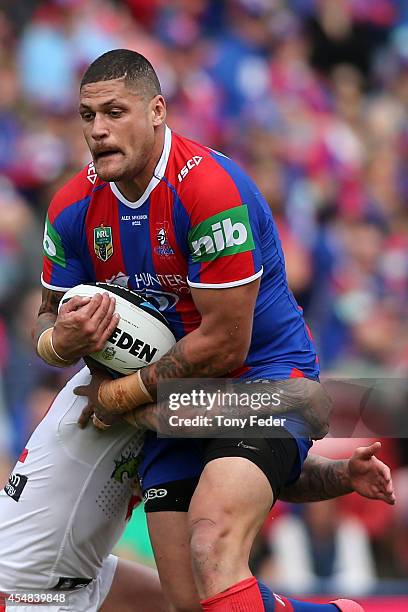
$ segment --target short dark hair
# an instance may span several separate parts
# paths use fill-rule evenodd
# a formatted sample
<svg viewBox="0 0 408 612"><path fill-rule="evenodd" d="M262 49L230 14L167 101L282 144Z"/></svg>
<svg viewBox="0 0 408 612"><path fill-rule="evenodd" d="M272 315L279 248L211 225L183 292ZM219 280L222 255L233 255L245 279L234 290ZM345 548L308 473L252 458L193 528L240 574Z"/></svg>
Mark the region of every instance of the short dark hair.
<svg viewBox="0 0 408 612"><path fill-rule="evenodd" d="M86 84L115 79L124 78L126 84L133 88L137 87L138 93L150 99L157 95L161 94L161 86L154 68L144 56L136 52L125 49L114 49L103 54L90 64L81 80L80 89Z"/></svg>

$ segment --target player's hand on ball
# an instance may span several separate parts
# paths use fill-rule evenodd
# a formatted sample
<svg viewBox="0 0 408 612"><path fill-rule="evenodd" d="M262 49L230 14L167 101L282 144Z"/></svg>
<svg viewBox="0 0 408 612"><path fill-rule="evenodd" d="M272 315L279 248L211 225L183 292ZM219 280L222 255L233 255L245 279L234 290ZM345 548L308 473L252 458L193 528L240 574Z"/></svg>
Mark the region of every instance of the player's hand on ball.
<svg viewBox="0 0 408 612"><path fill-rule="evenodd" d="M104 372L96 368L92 368L91 371L92 375L90 383L87 385L79 386L74 389L75 395L86 397L88 398L88 404L83 410L78 420L78 424L81 428L85 428L91 418L92 418L93 425L99 429L105 429L120 419L120 416L110 413L98 404L98 393L101 383L106 380L110 380L110 377Z"/></svg>
<svg viewBox="0 0 408 612"><path fill-rule="evenodd" d="M352 456L349 460L348 469L351 485L354 491L367 498L381 500L391 505L394 505L396 499L393 487L390 468L376 457L381 448L381 442L376 442L367 447L360 447L355 450Z"/></svg>
<svg viewBox="0 0 408 612"><path fill-rule="evenodd" d="M107 293L103 294L99 293L90 298L75 296L62 305L55 323L52 338L55 351L63 358L67 360L76 359L97 351L101 350L119 323L119 314L114 314L115 306L115 299L110 297Z"/></svg>

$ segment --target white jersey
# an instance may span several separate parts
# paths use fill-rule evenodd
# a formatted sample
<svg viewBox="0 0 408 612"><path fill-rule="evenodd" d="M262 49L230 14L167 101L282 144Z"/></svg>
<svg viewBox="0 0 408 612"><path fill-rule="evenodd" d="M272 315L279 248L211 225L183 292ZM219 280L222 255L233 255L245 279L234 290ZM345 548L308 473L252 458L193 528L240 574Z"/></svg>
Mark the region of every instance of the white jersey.
<svg viewBox="0 0 408 612"><path fill-rule="evenodd" d="M32 435L4 490L0 492L0 591L10 591L18 589L48 589L67 584L67 579L95 579L100 571L103 563L121 535L134 503L140 500L140 495L135 496L135 488L138 484L137 473L138 456L143 445L143 432L121 421L105 431L96 430L90 423L83 431L78 427L77 420L88 399L76 396L72 392L76 386L88 384L90 377L89 370L84 368L70 380L54 401L48 413Z"/></svg>

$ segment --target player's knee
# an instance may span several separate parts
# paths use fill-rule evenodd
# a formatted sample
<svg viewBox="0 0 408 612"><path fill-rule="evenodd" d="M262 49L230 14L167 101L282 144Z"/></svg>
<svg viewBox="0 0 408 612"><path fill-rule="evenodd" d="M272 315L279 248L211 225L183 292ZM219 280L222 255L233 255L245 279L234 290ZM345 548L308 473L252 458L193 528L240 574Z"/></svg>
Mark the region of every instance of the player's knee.
<svg viewBox="0 0 408 612"><path fill-rule="evenodd" d="M190 548L193 564L199 567L221 559L225 551L230 547L231 534L232 530L227 520L220 519L216 521L208 519L200 519L195 521L190 524Z"/></svg>

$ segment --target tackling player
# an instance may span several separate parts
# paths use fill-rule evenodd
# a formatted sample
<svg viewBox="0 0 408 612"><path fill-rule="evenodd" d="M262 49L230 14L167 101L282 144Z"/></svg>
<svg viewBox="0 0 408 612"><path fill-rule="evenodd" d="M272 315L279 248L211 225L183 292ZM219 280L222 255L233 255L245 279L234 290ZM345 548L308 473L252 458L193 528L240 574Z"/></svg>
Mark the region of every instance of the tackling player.
<svg viewBox="0 0 408 612"><path fill-rule="evenodd" d="M88 369L84 367L57 396L50 409L29 440L0 496L0 592L9 593L12 604L5 609L34 612L39 606L14 605L36 597L48 598L50 612L162 612L165 608L157 573L136 563L117 558L110 553L121 534L134 506L139 502L136 473L143 434L123 422L104 434L89 426L83 433L75 424L87 400L73 394L73 387L89 383L90 377ZM307 501L338 496L354 490L363 495L393 503L392 484L388 467L374 457L381 444L377 443L371 447L357 449L349 460L335 462L315 456L307 457L301 477L295 484L283 491L281 497L289 501ZM5 611L0 594L0 612Z"/></svg>
<svg viewBox="0 0 408 612"><path fill-rule="evenodd" d="M251 179L224 155L172 133L165 123L166 107L155 71L143 56L127 50L114 50L99 57L87 70L81 83L80 108L84 134L94 161L59 191L49 207L44 238L45 259L43 273L44 297L35 337L38 352L47 362L63 366L90 352L101 349L118 322L107 297L94 298L76 312L79 300L56 316L57 303L64 291L78 283L98 280L125 283L157 301L178 341L164 358L133 375L114 381L93 380L87 391L93 403L96 417L103 421L110 410L122 413L154 400L158 382L171 378L232 376L246 380L304 377L317 381L319 371L315 349L299 308L287 286L282 250L270 209ZM158 440L153 433L147 439L140 468L145 492L159 486L167 489L167 496L146 503L149 527L163 589L177 610L199 610L192 579L190 553L202 606L208 610L227 610L242 603L241 609L260 611L269 605L247 565L252 542L269 509L284 487L297 479L311 444L309 432L320 438L327 430L328 411L298 405L298 412L286 415L288 438L257 440L207 440L200 453L194 440Z"/></svg>
<svg viewBox="0 0 408 612"><path fill-rule="evenodd" d="M0 496L0 593L10 593L10 605L3 608L0 595L0 610L39 610L38 606L24 606L23 601L35 601L35 597L48 597L46 609L52 612L95 612L100 609L104 612L131 612L137 609L141 612L163 612L165 607L157 573L149 568L116 557L110 553L121 535L134 506L142 501L137 474L138 457L143 443L143 431L137 431L124 422L104 434L91 427L82 432L76 424L85 402L72 393L77 384L86 384L90 378L88 369L84 368L70 380L54 401L50 409L29 440Z"/></svg>

